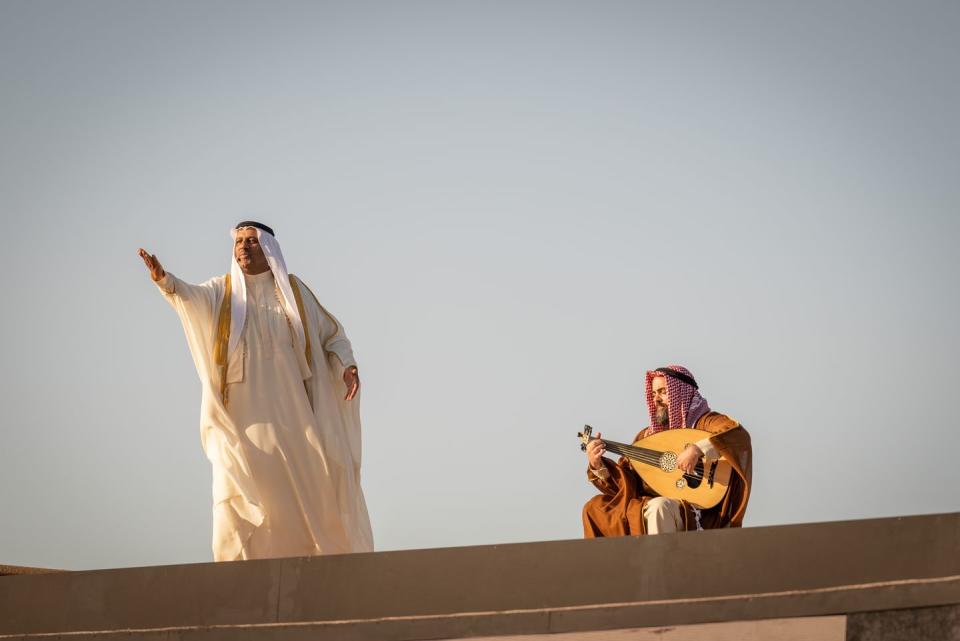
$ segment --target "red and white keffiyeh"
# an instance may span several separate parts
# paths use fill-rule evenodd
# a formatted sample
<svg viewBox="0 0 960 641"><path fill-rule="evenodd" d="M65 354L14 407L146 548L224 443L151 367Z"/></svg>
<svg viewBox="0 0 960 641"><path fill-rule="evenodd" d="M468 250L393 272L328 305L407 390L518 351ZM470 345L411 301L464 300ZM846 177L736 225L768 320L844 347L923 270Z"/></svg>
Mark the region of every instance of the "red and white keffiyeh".
<svg viewBox="0 0 960 641"><path fill-rule="evenodd" d="M707 401L699 392L696 386L680 379L675 375L671 375L671 371L695 381L694 377L685 367L677 365L671 365L646 372L646 396L650 420L648 435L668 429L691 428L705 414L710 411ZM665 377L668 395L669 426L656 425L656 407L653 397L652 382L655 377Z"/></svg>

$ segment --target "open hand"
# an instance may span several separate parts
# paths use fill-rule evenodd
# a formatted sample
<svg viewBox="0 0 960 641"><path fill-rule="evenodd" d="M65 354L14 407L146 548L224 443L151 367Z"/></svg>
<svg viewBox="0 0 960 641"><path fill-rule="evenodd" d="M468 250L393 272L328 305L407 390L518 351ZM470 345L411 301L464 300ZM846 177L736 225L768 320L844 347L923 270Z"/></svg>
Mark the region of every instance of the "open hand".
<svg viewBox="0 0 960 641"><path fill-rule="evenodd" d="M360 383L358 373L358 368L355 366L351 366L345 369L343 376L344 383L346 384L347 390L345 400L350 401L357 395L360 387Z"/></svg>
<svg viewBox="0 0 960 641"><path fill-rule="evenodd" d="M151 255L142 248L141 247L138 251L139 256L143 259L144 263L150 272L151 277L154 282L161 280L165 275L166 273L161 264L155 255Z"/></svg>

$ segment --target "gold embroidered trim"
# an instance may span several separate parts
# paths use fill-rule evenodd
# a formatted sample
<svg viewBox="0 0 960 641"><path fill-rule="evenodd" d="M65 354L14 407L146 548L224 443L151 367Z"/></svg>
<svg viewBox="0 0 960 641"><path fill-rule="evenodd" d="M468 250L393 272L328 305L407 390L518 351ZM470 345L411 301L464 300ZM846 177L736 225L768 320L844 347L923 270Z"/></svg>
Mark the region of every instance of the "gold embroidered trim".
<svg viewBox="0 0 960 641"><path fill-rule="evenodd" d="M293 274L289 274L288 277L294 296L304 331L305 339L305 355L308 365L312 371L313 366L312 359L312 351L309 330L301 292L296 279Z"/></svg>
<svg viewBox="0 0 960 641"><path fill-rule="evenodd" d="M231 313L231 277L229 273L225 275L224 297L221 305L217 323L217 331L214 349L214 360L220 371L221 378L220 385L221 399L226 404L227 368L228 360L227 356L230 333Z"/></svg>

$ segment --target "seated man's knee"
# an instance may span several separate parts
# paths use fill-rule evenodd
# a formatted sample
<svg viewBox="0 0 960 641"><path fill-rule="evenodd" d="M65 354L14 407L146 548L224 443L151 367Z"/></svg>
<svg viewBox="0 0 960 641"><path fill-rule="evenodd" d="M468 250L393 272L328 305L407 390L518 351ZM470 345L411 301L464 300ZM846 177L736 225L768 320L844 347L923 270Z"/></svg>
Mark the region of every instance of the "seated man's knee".
<svg viewBox="0 0 960 641"><path fill-rule="evenodd" d="M647 505L647 509L651 512L663 515L670 506L671 500L664 497L653 497L648 500Z"/></svg>
<svg viewBox="0 0 960 641"><path fill-rule="evenodd" d="M674 532L681 528L679 513L679 505L676 501L663 497L655 497L647 500L644 512L644 517L648 534L654 534L670 532Z"/></svg>

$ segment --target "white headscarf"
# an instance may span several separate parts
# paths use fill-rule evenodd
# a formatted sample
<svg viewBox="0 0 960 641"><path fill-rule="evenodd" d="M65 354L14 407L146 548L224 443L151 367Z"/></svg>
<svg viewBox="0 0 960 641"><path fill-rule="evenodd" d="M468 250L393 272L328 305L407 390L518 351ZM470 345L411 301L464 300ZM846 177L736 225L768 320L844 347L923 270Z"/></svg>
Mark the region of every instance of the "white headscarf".
<svg viewBox="0 0 960 641"><path fill-rule="evenodd" d="M293 330L298 353L302 354L305 344L305 332L289 280L288 272L282 252L276 238L268 232L253 226L230 230L235 245L237 233L244 229L255 229L259 242L282 297L282 303ZM247 290L244 275L234 255L231 261L231 324L228 351L231 355L239 344L245 321L247 302Z"/></svg>

